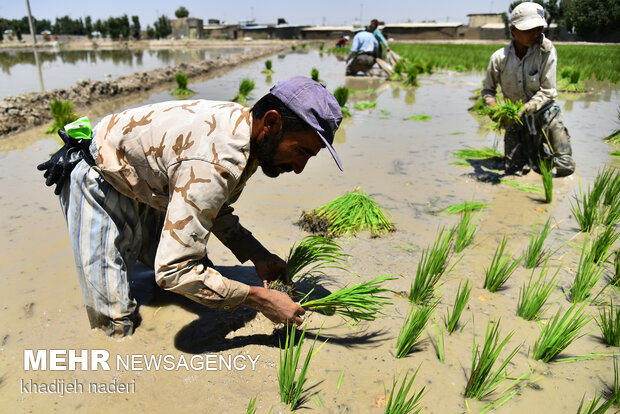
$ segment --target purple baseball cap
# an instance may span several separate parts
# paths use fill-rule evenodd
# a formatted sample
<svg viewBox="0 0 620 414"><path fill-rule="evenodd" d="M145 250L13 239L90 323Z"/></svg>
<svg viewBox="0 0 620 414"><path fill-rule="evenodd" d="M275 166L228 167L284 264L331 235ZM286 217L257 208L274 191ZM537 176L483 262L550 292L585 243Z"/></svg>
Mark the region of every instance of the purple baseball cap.
<svg viewBox="0 0 620 414"><path fill-rule="evenodd" d="M280 100L286 106L317 132L342 172L343 168L340 160L332 145L336 131L342 120L342 113L339 105L332 93L327 90L324 84L303 76L295 76L281 81L271 88L270 93Z"/></svg>

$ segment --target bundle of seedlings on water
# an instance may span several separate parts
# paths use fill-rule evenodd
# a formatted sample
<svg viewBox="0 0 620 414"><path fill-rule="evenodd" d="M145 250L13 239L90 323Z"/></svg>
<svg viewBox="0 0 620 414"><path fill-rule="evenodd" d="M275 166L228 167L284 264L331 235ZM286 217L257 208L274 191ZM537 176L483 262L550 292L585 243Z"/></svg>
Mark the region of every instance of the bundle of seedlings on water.
<svg viewBox="0 0 620 414"><path fill-rule="evenodd" d="M316 341L316 336L306 355L306 356L297 376L298 367L300 359L306 330L305 326L295 347L296 330L294 324L290 329L286 328L286 339L284 349L280 343L280 364L278 374L278 378L280 389L281 401L289 406L293 411L303 404L305 399L302 395L304 390L309 363L320 348L314 353L314 348Z"/></svg>
<svg viewBox="0 0 620 414"><path fill-rule="evenodd" d="M420 406L422 397L424 396L425 386L417 393L414 391L412 395L408 398L407 398L420 368L420 365L418 367L408 382L408 373L406 373L397 391L396 392L397 381L396 377L393 382L393 386L388 399L384 414L419 414L422 408Z"/></svg>
<svg viewBox="0 0 620 414"><path fill-rule="evenodd" d="M522 101L513 102L506 98L503 102L490 106L487 111L487 115L495 122L495 129L501 129L510 124L515 123L522 125L522 122L518 115L519 111L522 109L523 105Z"/></svg>
<svg viewBox="0 0 620 414"><path fill-rule="evenodd" d="M459 150L452 153L455 157L461 159L466 160L470 159L475 160L503 159L504 154L493 148L489 147L475 148L470 146L466 146L466 149Z"/></svg>
<svg viewBox="0 0 620 414"><path fill-rule="evenodd" d="M485 202L480 202L470 201L472 202L467 202L455 204L449 206L439 211L444 212L450 214L460 214L466 211L472 211L481 210L487 207L489 205Z"/></svg>
<svg viewBox="0 0 620 414"><path fill-rule="evenodd" d="M490 267L486 270L484 288L488 289L491 292L496 292L507 280L512 274L520 262L522 258L521 256L513 260L507 253L505 256L504 252L507 242L507 237L504 235L503 239L496 249Z"/></svg>
<svg viewBox="0 0 620 414"><path fill-rule="evenodd" d="M613 299L611 300L608 308L603 307L603 309L599 311L599 317L596 321L601 331L603 340L608 345L618 347L620 344L620 306L614 306Z"/></svg>
<svg viewBox="0 0 620 414"><path fill-rule="evenodd" d="M545 195L545 203L552 203L553 193L553 158L539 158L538 164L542 179Z"/></svg>
<svg viewBox="0 0 620 414"><path fill-rule="evenodd" d="M423 114L418 114L420 115L413 115L407 118L405 118L406 120L423 121L427 121L431 119L431 117L427 115Z"/></svg>
<svg viewBox="0 0 620 414"><path fill-rule="evenodd" d="M533 193L543 193L543 191L539 187L517 182L517 181L505 179L500 179L500 182L509 185L518 190Z"/></svg>
<svg viewBox="0 0 620 414"><path fill-rule="evenodd" d="M407 62L405 68L406 79L403 82L404 85L414 87L419 86L419 81L418 83L417 77L419 73L418 69L415 65L410 62Z"/></svg>
<svg viewBox="0 0 620 414"><path fill-rule="evenodd" d="M324 51L325 43L326 42L321 42L319 45L319 51L322 53Z"/></svg>
<svg viewBox="0 0 620 414"><path fill-rule="evenodd" d="M476 226L481 213L478 213L474 219L472 209L465 209L461 214L460 220L456 227L456 233L454 247L455 252L459 253L472 243L476 233Z"/></svg>
<svg viewBox="0 0 620 414"><path fill-rule="evenodd" d="M232 101L245 105L250 93L254 89L255 85L254 81L248 78L244 78L240 84L238 93Z"/></svg>
<svg viewBox="0 0 620 414"><path fill-rule="evenodd" d="M396 358L401 358L405 357L409 354L423 332L430 317L433 313L439 301L439 297L433 301L430 301L418 306L414 304L411 304L406 320L399 333L396 345Z"/></svg>
<svg viewBox="0 0 620 414"><path fill-rule="evenodd" d="M373 102L360 102L355 105L355 108L359 110L374 108L376 107L377 103L376 101L371 101Z"/></svg>
<svg viewBox="0 0 620 414"><path fill-rule="evenodd" d="M591 245L589 255L594 263L604 262L608 260L612 253L611 250L612 247L618 238L619 234L616 230L614 226L607 226L603 232L601 232Z"/></svg>
<svg viewBox="0 0 620 414"><path fill-rule="evenodd" d="M534 276L535 268L532 272L527 283L524 283L520 290L517 308L517 315L526 320L532 320L537 317L541 309L558 286L558 274L561 268L559 266L553 275L550 279L546 278L549 268L548 264L549 260L549 255L541 268L538 278L534 281Z"/></svg>
<svg viewBox="0 0 620 414"><path fill-rule="evenodd" d="M431 248L423 250L416 272L416 276L411 285L409 296L409 300L414 303L421 304L431 300L434 294L435 287L443 275L447 270L454 240L455 229L446 230L445 228L441 228L433 245Z"/></svg>
<svg viewBox="0 0 620 414"><path fill-rule="evenodd" d="M338 243L331 239L320 236L311 235L305 237L297 244L292 246L286 260L291 280L297 282L305 280L309 280L315 283L325 274L324 270L331 269L336 269L343 270L346 265L346 261L349 255L344 253Z"/></svg>
<svg viewBox="0 0 620 414"><path fill-rule="evenodd" d="M543 325L539 336L534 345L533 352L533 359L548 362L558 355L573 342L585 334L580 334L580 332L592 319L589 314L584 313L586 302L582 304L574 304L565 312L560 308L554 317Z"/></svg>
<svg viewBox="0 0 620 414"><path fill-rule="evenodd" d="M50 110L54 121L52 125L45 133L55 133L66 125L77 120L80 117L74 111L73 101L68 101L56 99L52 99L50 103Z"/></svg>
<svg viewBox="0 0 620 414"><path fill-rule="evenodd" d="M195 92L187 88L188 82L188 78L186 74L180 72L175 74L175 79L177 83L177 88L173 90L171 94L176 97L181 99L189 97L195 94Z"/></svg>
<svg viewBox="0 0 620 414"><path fill-rule="evenodd" d="M583 86L579 81L581 77L581 71L578 69L573 69L569 67L565 67L560 73L560 79L557 83L558 91L565 92L585 92L586 90Z"/></svg>
<svg viewBox="0 0 620 414"><path fill-rule="evenodd" d="M311 79L317 82L322 82L319 78L319 70L315 68L312 68L311 71Z"/></svg>
<svg viewBox="0 0 620 414"><path fill-rule="evenodd" d="M593 287L599 282L600 278L604 271L604 267L600 264L595 263L587 245L588 241L586 236L582 249L579 263L576 275L574 279L573 285L570 290L570 294L569 299L572 303L576 303L584 301L588 298Z"/></svg>
<svg viewBox="0 0 620 414"><path fill-rule="evenodd" d="M343 117L350 117L351 113L346 106L348 99L350 91L348 87L344 86L340 86L334 91L334 95L340 107Z"/></svg>
<svg viewBox="0 0 620 414"><path fill-rule="evenodd" d="M534 222L528 246L524 254L524 268L530 269L538 266L541 262L546 252L543 248L544 243L551 230L551 215L545 223L539 234L535 234L535 227L536 223Z"/></svg>
<svg viewBox="0 0 620 414"><path fill-rule="evenodd" d="M267 60L264 62L265 68L266 69L263 69L261 73L265 74L266 75L271 75L275 72L272 69L272 62L271 60Z"/></svg>
<svg viewBox="0 0 620 414"><path fill-rule="evenodd" d="M324 225L321 220L328 222L326 232L329 237L337 237L349 234L353 234L366 229L370 231L373 237L395 230L394 225L390 221L384 212L370 196L364 193L363 189L359 188L353 191L335 199L327 204L315 210L303 213L299 223L305 230L312 231L318 223L319 231L323 231Z"/></svg>
<svg viewBox="0 0 620 414"><path fill-rule="evenodd" d="M392 293L392 291L384 287L385 282L396 279L388 275L383 275L370 281L338 290L325 297L306 301L304 297L300 302L301 306L305 309L322 312L332 315L334 314L351 319L356 323L363 320L369 321L374 320L383 315L382 310L387 306L393 304L387 293Z"/></svg>
<svg viewBox="0 0 620 414"><path fill-rule="evenodd" d="M393 67L393 72L388 79L393 80L402 80L403 76L403 72L405 71L406 65L406 60L404 59L400 59L402 60L397 61L395 65Z"/></svg>
<svg viewBox="0 0 620 414"><path fill-rule="evenodd" d="M489 320L486 330L485 338L482 350L480 353L476 341L476 336L474 332L471 372L465 390L465 397L481 400L492 394L501 383L510 377L507 366L520 348L520 345L516 347L500 365L496 371L492 371L493 366L499 357L500 353L512 337L514 332L509 333L500 343L500 320L493 322Z"/></svg>
<svg viewBox="0 0 620 414"><path fill-rule="evenodd" d="M460 316L465 308L470 297L471 291L471 287L469 284L469 280L467 279L464 285L460 284L459 285L455 299L453 308L451 314L448 309L446 315L444 318L444 323L449 334L452 334L456 329L459 323Z"/></svg>

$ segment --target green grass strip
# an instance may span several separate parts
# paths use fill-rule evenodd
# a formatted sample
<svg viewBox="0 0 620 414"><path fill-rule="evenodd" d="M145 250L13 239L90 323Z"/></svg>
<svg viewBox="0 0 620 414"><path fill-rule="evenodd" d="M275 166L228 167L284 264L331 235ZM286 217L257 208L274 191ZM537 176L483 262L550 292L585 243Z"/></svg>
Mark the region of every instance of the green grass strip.
<svg viewBox="0 0 620 414"><path fill-rule="evenodd" d="M355 105L355 108L359 110L374 108L376 107L377 103L376 101L371 101L373 102L360 102Z"/></svg>
<svg viewBox="0 0 620 414"><path fill-rule="evenodd" d="M452 153L456 158L467 160L467 159L478 160L484 160L501 158L502 159L504 158L504 154L500 152L493 148L489 147L476 148L469 146L465 148Z"/></svg>
<svg viewBox="0 0 620 414"><path fill-rule="evenodd" d="M414 115L407 118L405 118L405 120L422 121L427 121L431 119L431 117L427 115L423 114L418 114L420 115Z"/></svg>
<svg viewBox="0 0 620 414"><path fill-rule="evenodd" d="M527 192L532 193L543 193L543 190L539 187L527 184L520 183L516 181L512 180L504 179L500 179L500 182L508 185L511 186L516 189Z"/></svg>
<svg viewBox="0 0 620 414"><path fill-rule="evenodd" d="M487 207L489 205L485 202L476 202L473 201L469 202L465 202L451 205L439 211L444 212L450 214L460 214L467 210L472 211L481 210Z"/></svg>

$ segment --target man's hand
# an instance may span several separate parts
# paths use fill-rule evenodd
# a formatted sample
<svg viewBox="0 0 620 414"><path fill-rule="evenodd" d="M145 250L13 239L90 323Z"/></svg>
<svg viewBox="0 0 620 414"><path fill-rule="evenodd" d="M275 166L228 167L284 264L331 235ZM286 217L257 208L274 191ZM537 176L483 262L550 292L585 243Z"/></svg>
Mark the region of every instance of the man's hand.
<svg viewBox="0 0 620 414"><path fill-rule="evenodd" d="M251 307L261 312L270 320L275 323L283 323L294 322L298 326L302 324L304 320L301 316L305 314L305 310L301 307L299 303L293 302L289 296L276 290L267 289L251 285L249 294L243 304Z"/></svg>
<svg viewBox="0 0 620 414"><path fill-rule="evenodd" d="M268 282L272 281L279 280L285 283L290 283L290 276L286 262L277 256L265 250L263 253L252 259L259 277L263 280L265 287L267 286Z"/></svg>
<svg viewBox="0 0 620 414"><path fill-rule="evenodd" d="M520 119L523 115L532 113L534 112L536 108L534 103L530 102L526 102L523 106L521 110L517 114Z"/></svg>
<svg viewBox="0 0 620 414"><path fill-rule="evenodd" d="M496 99L492 97L489 97L485 99L484 100L486 104L486 105L491 106L495 106L497 103Z"/></svg>

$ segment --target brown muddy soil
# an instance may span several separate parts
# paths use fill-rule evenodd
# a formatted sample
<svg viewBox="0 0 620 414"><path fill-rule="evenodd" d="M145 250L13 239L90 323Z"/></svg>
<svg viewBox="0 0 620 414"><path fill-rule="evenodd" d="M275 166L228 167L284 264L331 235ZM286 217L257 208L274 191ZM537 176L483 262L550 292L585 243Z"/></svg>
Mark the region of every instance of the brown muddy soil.
<svg viewBox="0 0 620 414"><path fill-rule="evenodd" d="M613 130L619 100L618 89L604 90L568 101L560 97L566 124L571 134L578 171L573 177L554 179L554 202L545 205L540 194L525 193L493 180L503 173L480 163L474 167L454 166L451 153L466 146L490 146L498 139L492 134L481 134L477 121L467 111L471 91L479 86L482 74L440 73L420 79L421 87L412 89L374 79L345 79L343 62L313 52L274 59L274 76L261 77L262 62L190 86L198 98L230 99L241 79L249 75L258 81L253 102L279 80L317 67L331 91L344 83L367 93L351 95L350 109L358 102L377 100L376 109L355 110L338 133L336 147L346 171L340 173L327 152L317 155L300 175L288 174L273 180L257 172L235 207L243 223L272 251L284 257L291 245L307 234L294 225L302 211L316 208L360 185L389 212L399 231L372 240L367 233L339 240L345 252L351 255L348 266L358 276L336 271L322 287L330 290L388 273L402 276L387 285L396 292L409 290L422 250L433 242L439 228L457 223L457 217L428 214L452 204L471 200L486 201L490 206L482 212L474 244L452 258L453 266L441 281L441 301L435 316L439 323L451 306L459 283L468 278L474 287L459 330L445 339L445 364L437 360L432 323L412 353L404 359L394 358L396 338L410 307L406 299L396 296L382 319L352 327L337 317L307 312L308 339L324 343L309 366L309 394L302 411L322 413L380 413L393 379L420 367L413 389L425 388L422 413L479 413L485 402L464 399L463 393L470 371L474 331L479 342L489 320L500 322L501 338L515 331L501 357L521 346L508 368L514 377L532 372L513 398L497 410L501 413L575 413L582 397L590 400L614 381L610 357L567 363L544 363L532 360L531 351L539 333L539 325L514 316L520 287L531 273L520 266L500 291L492 294L481 287L497 243L507 234L509 252L516 257L525 250L534 221L538 227L551 215L556 226L545 244L554 251L552 270L560 267L560 285L553 293L543 320L570 305L562 296L572 284L584 235L579 233L569 207L579 184L589 185L601 166L614 163L610 146L601 139ZM282 330L248 308L241 308L232 314L213 311L158 290L147 270L137 268L132 277L132 290L141 304L142 322L132 337L117 341L89 329L64 222L57 200L34 167L56 149L59 143L35 130L1 142L0 167L0 257L2 261L0 301L0 401L5 412L193 412L244 413L250 399L257 396L258 413L289 412L280 402L278 382L279 342L284 340ZM110 353L110 371L24 371L24 349L103 349ZM148 370L143 362L132 369L116 366L116 358L159 354L188 359L208 355L258 358L255 368L210 370L181 368ZM135 385L131 393L32 394L21 388L21 380L37 382L122 383ZM225 275L253 284L260 284L251 266L241 264L214 239L209 244L209 257ZM602 343L597 325L592 320L577 339L560 356L618 353ZM170 99L169 91L161 91L129 101L113 109ZM517 181L540 186L540 176L531 173ZM422 113L432 117L427 123L404 119ZM601 296L618 302L618 293L607 290ZM598 307L587 304L586 311L597 315ZM97 118L107 108L100 108L90 116ZM606 285L602 279L595 288L596 293Z"/></svg>

